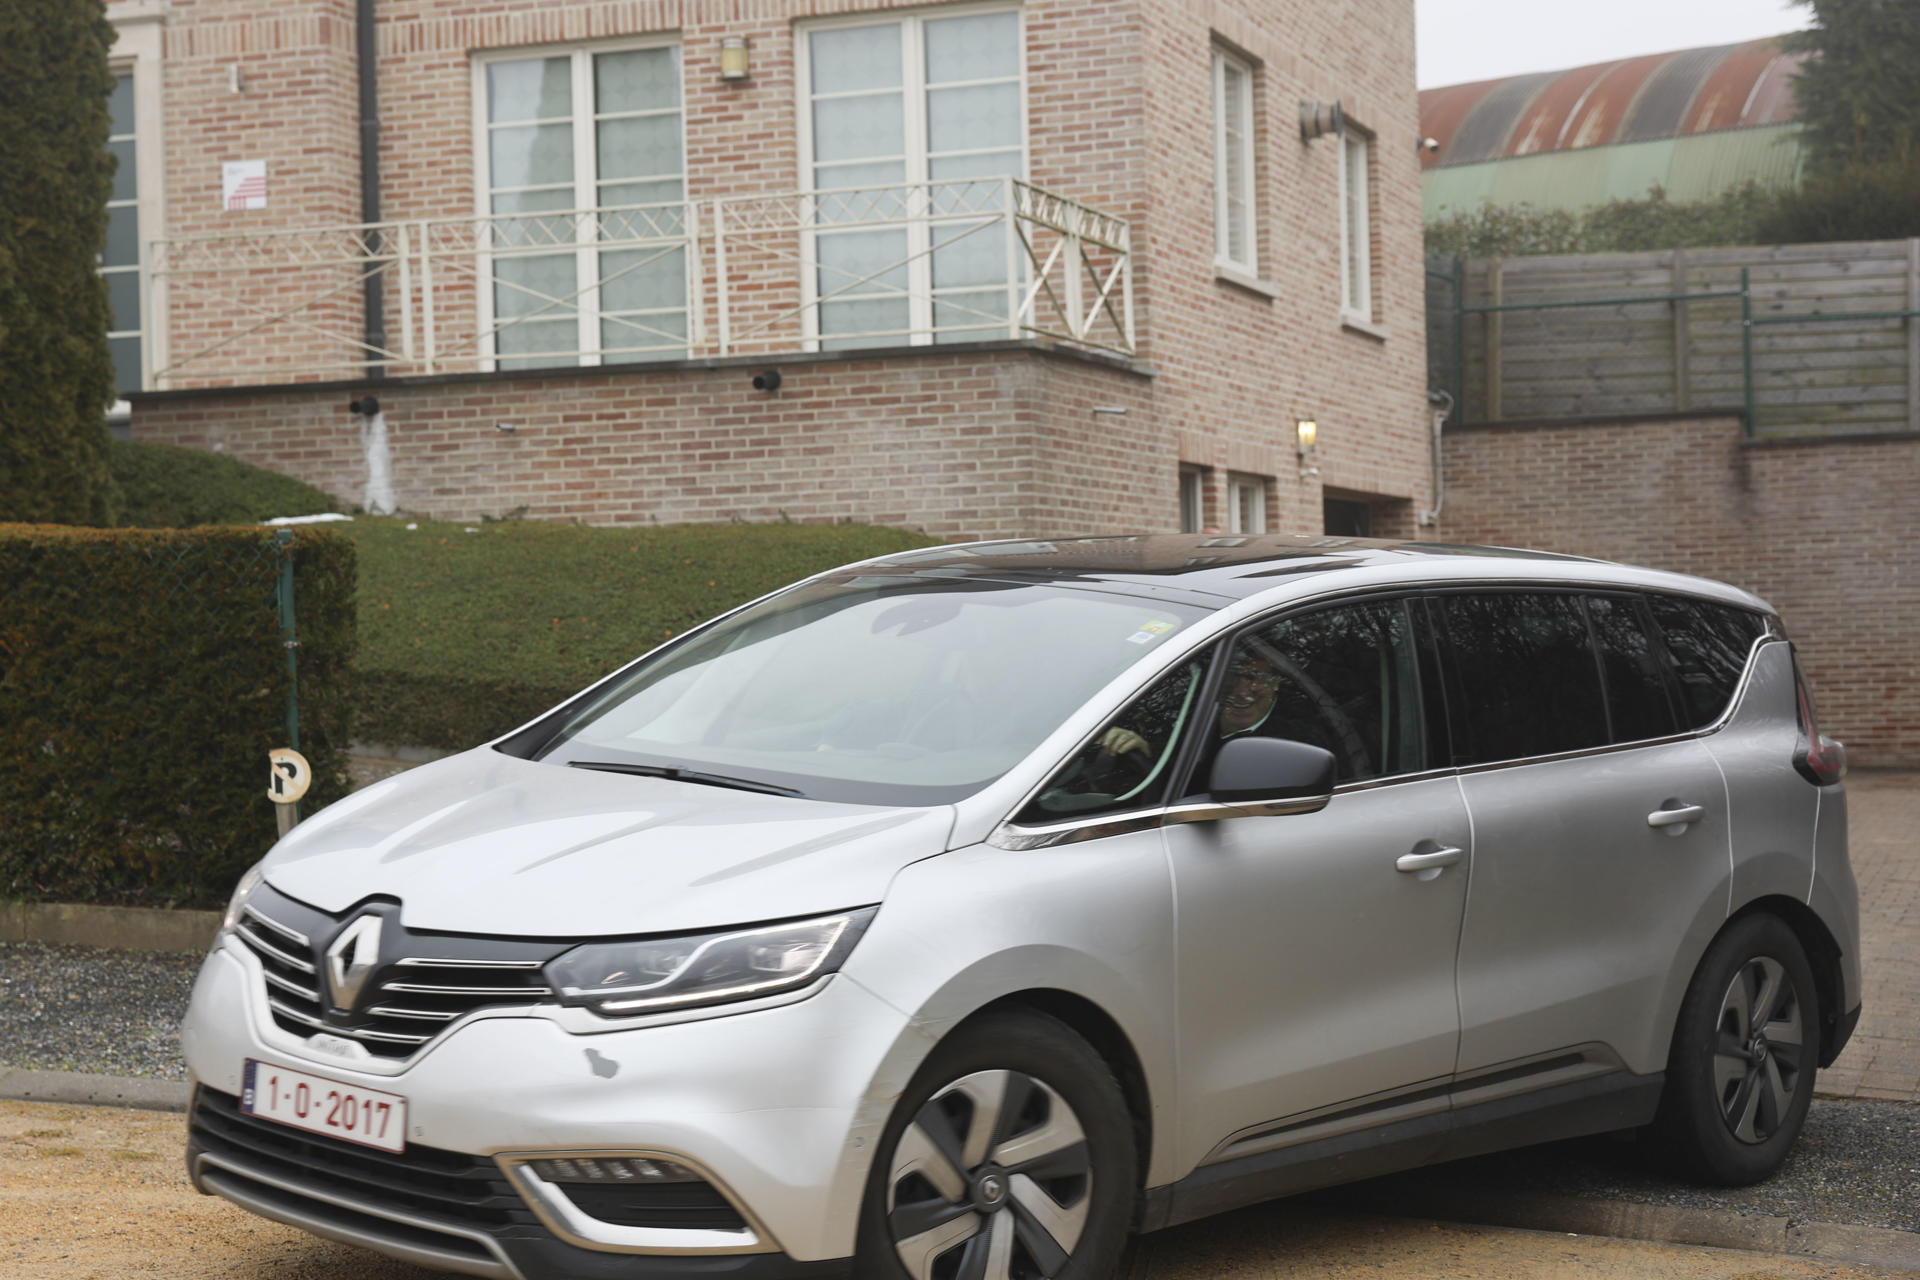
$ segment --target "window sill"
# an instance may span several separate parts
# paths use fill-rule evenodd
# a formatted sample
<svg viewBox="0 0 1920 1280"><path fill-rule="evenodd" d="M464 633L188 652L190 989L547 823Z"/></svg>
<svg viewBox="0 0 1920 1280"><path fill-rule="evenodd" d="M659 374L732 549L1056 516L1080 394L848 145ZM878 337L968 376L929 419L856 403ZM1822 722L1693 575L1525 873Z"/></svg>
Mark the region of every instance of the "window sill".
<svg viewBox="0 0 1920 1280"><path fill-rule="evenodd" d="M1215 269L1216 282L1233 286L1247 291L1271 301L1280 297L1280 290L1275 284L1251 275L1224 264L1216 262Z"/></svg>
<svg viewBox="0 0 1920 1280"><path fill-rule="evenodd" d="M1341 317L1341 327L1345 330L1381 342L1388 341L1390 331L1370 320L1344 313Z"/></svg>

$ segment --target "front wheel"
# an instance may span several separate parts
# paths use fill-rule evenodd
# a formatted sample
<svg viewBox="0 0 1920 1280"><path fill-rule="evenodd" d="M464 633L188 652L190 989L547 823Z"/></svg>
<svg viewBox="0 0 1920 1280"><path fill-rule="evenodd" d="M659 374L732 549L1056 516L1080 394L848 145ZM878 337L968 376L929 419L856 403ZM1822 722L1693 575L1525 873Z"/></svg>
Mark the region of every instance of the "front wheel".
<svg viewBox="0 0 1920 1280"><path fill-rule="evenodd" d="M1798 1134L1810 1104L1819 1057L1820 1026L1817 991L1805 952L1793 931L1775 916L1755 914L1733 924L1710 946L1685 996L1675 1033L1665 1089L1655 1124L1656 1134L1680 1171L1712 1184L1745 1185L1766 1178L1780 1166Z"/></svg>
<svg viewBox="0 0 1920 1280"><path fill-rule="evenodd" d="M1133 1129L1123 1094L1108 1065L1064 1024L1041 1014L992 1015L963 1028L937 1049L916 1075L886 1127L867 1185L857 1248L857 1275L891 1280L1106 1280L1115 1273L1124 1248L1138 1175Z"/></svg>

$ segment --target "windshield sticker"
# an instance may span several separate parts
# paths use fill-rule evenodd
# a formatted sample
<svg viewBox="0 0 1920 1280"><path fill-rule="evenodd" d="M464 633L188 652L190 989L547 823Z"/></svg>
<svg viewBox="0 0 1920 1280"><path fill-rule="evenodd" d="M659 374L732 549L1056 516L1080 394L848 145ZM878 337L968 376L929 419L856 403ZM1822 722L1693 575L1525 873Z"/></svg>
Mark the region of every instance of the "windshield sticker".
<svg viewBox="0 0 1920 1280"><path fill-rule="evenodd" d="M1147 644L1175 630L1177 626L1176 622L1165 620L1152 620L1145 623L1133 634L1126 639L1129 644Z"/></svg>

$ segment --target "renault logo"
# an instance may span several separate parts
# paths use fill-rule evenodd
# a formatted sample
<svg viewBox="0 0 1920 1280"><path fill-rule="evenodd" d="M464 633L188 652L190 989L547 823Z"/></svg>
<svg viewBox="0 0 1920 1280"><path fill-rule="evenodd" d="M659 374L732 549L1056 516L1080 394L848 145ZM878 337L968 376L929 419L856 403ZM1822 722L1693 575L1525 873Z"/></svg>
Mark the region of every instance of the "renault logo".
<svg viewBox="0 0 1920 1280"><path fill-rule="evenodd" d="M345 928L330 944L325 955L325 972L331 1002L336 1011L347 1012L355 1006L366 981L378 964L382 919L376 915L363 915Z"/></svg>

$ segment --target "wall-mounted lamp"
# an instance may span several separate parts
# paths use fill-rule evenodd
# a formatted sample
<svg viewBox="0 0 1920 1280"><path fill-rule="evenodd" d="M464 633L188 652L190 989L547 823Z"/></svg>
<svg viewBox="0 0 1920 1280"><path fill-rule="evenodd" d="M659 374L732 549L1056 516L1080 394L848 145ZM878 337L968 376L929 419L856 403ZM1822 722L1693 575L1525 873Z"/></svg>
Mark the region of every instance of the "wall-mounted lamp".
<svg viewBox="0 0 1920 1280"><path fill-rule="evenodd" d="M245 91L245 80L243 71L238 64L229 64L227 68L228 76L228 92L233 95L242 95Z"/></svg>
<svg viewBox="0 0 1920 1280"><path fill-rule="evenodd" d="M1296 448L1300 463L1300 477L1303 479L1320 474L1317 465L1317 438L1318 430L1317 421L1310 419L1301 419L1296 422Z"/></svg>
<svg viewBox="0 0 1920 1280"><path fill-rule="evenodd" d="M1343 134L1345 123L1343 109L1339 101L1328 104L1317 101L1310 102L1303 100L1299 102L1300 114L1300 129L1303 142L1310 142L1322 136Z"/></svg>
<svg viewBox="0 0 1920 1280"><path fill-rule="evenodd" d="M750 55L750 44L747 38L739 36L723 37L721 49L721 79L727 81L742 81L748 79L751 73Z"/></svg>

